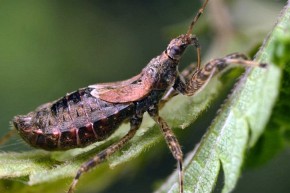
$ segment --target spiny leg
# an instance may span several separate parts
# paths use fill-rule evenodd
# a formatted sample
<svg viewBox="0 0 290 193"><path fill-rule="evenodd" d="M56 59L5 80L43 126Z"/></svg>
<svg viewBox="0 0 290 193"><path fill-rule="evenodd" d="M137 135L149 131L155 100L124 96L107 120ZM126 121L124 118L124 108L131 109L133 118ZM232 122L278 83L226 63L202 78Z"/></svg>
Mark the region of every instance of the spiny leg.
<svg viewBox="0 0 290 193"><path fill-rule="evenodd" d="M3 144L11 138L16 132L16 130L14 129L10 131L2 137L0 139L0 145Z"/></svg>
<svg viewBox="0 0 290 193"><path fill-rule="evenodd" d="M95 167L106 160L108 157L117 151L124 147L125 144L131 139L132 139L139 127L142 121L142 116L141 118L136 116L137 117L133 117L130 122L130 129L128 133L117 142L114 144L113 144L104 150L99 153L94 157L88 161L82 164L75 177L68 191L68 193L73 193L76 185L81 175L86 172Z"/></svg>
<svg viewBox="0 0 290 193"><path fill-rule="evenodd" d="M233 64L237 65L241 65L245 67L265 67L268 65L267 64L255 62L255 61L248 60L248 58L243 54L238 53L234 53L229 55L228 55L223 58L215 59L209 62L201 69L193 73L192 77L188 78L185 84L180 78L177 79L173 88L179 92L183 94L191 96L201 90L215 74L227 68L235 66Z"/></svg>
<svg viewBox="0 0 290 193"><path fill-rule="evenodd" d="M177 161L179 174L179 192L182 193L183 193L183 169L182 167L183 155L180 144L179 143L176 137L173 132L165 121L159 116L158 112L158 108L156 105L148 110L149 115L152 117L159 126L165 139L168 146L173 156Z"/></svg>

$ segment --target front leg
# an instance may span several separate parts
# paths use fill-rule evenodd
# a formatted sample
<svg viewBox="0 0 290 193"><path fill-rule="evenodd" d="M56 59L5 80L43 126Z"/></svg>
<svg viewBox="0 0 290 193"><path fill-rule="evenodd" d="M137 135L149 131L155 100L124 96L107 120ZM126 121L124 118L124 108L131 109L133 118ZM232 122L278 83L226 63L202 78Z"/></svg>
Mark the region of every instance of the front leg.
<svg viewBox="0 0 290 193"><path fill-rule="evenodd" d="M219 72L220 72L227 68L235 66L231 64L240 65L241 65L245 67L264 67L267 65L266 64L253 61L249 60L248 59L244 54L237 53L233 53L233 54L228 55L223 58L215 59L207 63L204 67L199 70L199 69L196 70L190 78L186 77L185 76L186 82L182 81L182 79L178 77L173 87L174 89L180 93L190 96L195 94L199 91L203 89L212 77Z"/></svg>
<svg viewBox="0 0 290 193"><path fill-rule="evenodd" d="M179 94L179 93L176 88L177 85L184 84L184 82L196 73L198 70L197 64L194 63L189 65L184 69L183 69L181 73L177 78L173 87L172 87L166 92L161 101L161 106L165 104L165 102L169 100L171 98ZM179 83L180 82L182 83Z"/></svg>

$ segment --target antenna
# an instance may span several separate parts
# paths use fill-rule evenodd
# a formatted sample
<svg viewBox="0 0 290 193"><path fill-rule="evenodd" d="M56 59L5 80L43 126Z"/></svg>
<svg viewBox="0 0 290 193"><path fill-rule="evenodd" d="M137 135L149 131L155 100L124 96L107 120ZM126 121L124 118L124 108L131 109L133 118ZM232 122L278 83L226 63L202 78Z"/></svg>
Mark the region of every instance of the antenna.
<svg viewBox="0 0 290 193"><path fill-rule="evenodd" d="M186 35L188 38L191 34L194 26L198 20L199 18L202 14L209 0L206 0L193 19L186 34ZM201 51L199 46L195 46L197 50L197 70L199 70L201 65Z"/></svg>
<svg viewBox="0 0 290 193"><path fill-rule="evenodd" d="M202 6L197 13L192 21L186 34L187 36L190 35L196 22L197 22L199 18L202 14L209 0L206 0L203 4Z"/></svg>

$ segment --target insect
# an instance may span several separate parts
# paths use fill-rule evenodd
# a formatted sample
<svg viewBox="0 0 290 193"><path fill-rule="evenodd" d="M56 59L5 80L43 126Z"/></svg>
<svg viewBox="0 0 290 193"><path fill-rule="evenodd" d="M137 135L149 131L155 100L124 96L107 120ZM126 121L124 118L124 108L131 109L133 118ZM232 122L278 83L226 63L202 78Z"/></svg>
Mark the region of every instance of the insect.
<svg viewBox="0 0 290 193"><path fill-rule="evenodd" d="M127 80L109 83L95 84L68 94L65 96L53 102L42 105L35 110L25 115L19 115L14 117L12 121L14 127L22 138L33 147L40 148L51 151L56 150L65 150L80 147L84 147L97 141L101 141L107 138L117 129L119 125L125 121L130 121L130 131L118 141L105 149L86 162L81 165L68 190L69 193L73 193L81 175L105 161L107 157L123 147L135 134L141 124L143 115L146 111L159 126L170 150L173 156L177 161L179 173L179 192L183 193L183 154L179 142L171 129L164 119L158 115L158 108L161 102L166 100L179 93L190 96L201 90L214 75L222 71L232 64L238 64L248 67L264 67L267 65L248 60L244 54L234 53L221 58L212 60L201 67L200 52L200 46L197 37L192 34L193 27L203 12L209 0L206 0L193 19L186 34L183 34L171 40L166 49L159 55L151 60L143 69L141 73ZM197 51L197 65L189 69L194 72L185 76L178 71L178 64L185 50L190 46L194 46Z"/></svg>

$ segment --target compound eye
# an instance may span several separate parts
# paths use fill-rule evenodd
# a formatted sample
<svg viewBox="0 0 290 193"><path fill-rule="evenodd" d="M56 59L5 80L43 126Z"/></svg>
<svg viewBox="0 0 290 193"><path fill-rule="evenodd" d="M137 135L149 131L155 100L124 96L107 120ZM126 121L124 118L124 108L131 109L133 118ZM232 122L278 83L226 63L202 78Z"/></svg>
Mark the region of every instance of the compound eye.
<svg viewBox="0 0 290 193"><path fill-rule="evenodd" d="M182 54L183 50L182 48L178 46L175 46L171 48L171 51L172 55L178 55L178 56Z"/></svg>
<svg viewBox="0 0 290 193"><path fill-rule="evenodd" d="M168 46L167 49L167 53L170 58L177 60L179 60L181 56L186 48L188 44L184 42L177 38L177 39L172 40Z"/></svg>

